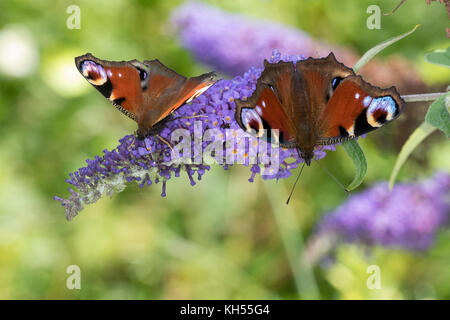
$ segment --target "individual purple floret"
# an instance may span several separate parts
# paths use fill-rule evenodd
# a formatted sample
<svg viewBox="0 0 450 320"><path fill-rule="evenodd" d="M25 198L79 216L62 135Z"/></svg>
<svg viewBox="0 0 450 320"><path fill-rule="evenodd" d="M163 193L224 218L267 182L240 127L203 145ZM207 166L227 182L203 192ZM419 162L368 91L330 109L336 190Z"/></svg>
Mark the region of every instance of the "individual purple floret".
<svg viewBox="0 0 450 320"><path fill-rule="evenodd" d="M301 54L307 57L311 56L326 55L330 52L330 48L314 40L308 35L300 30L270 21L259 20L236 14L228 13L212 6L196 2L187 2L174 10L171 17L172 22L177 28L183 45L192 52L197 60L210 65L217 70L232 75L242 74L251 67L262 67L264 58L268 57L273 50L277 49L287 54Z"/></svg>
<svg viewBox="0 0 450 320"><path fill-rule="evenodd" d="M320 237L332 239L335 245L339 239L349 242L356 242L371 245L380 245L388 247L397 247L409 250L415 250L419 251L428 249L432 245L437 230L450 222L450 174L443 172L438 172L431 178L421 182L396 184L391 192L387 182L382 182L363 192L350 197L345 203L332 212L326 215L319 225L317 233L313 238L315 243L320 243Z"/></svg>
<svg viewBox="0 0 450 320"><path fill-rule="evenodd" d="M234 118L235 108L234 100L249 97L255 89L257 80L262 69L251 68L248 72L231 80L220 80L203 94L197 98L189 105L185 105L177 110L172 117L174 120L167 122L164 128L159 134L162 139L153 135L141 141L130 135L121 138L119 146L112 151L104 150L102 155L86 161L88 166L78 169L66 181L73 186L69 190L71 194L68 199L56 198L65 207L67 219L71 219L83 209L84 205L94 203L105 194L110 196L123 190L128 182L135 182L141 186L162 183L162 196L166 196L166 183L172 176L177 177L185 171L193 186L211 166L202 157L208 149L212 140L218 139L220 147L223 151L223 157L217 157L221 166L226 170L234 163L242 152L242 164L251 167L250 182L259 174L265 179L288 178L303 160L299 158L296 149L273 148L270 144L265 144L242 131ZM181 131L186 133L188 149L193 154L187 158L195 163L176 163L171 149L172 145L179 154L185 155L176 142L183 143L184 139L173 138L173 134ZM271 57L271 62L300 60L301 56L282 56L278 51L274 51ZM315 159L322 159L326 154L325 150L334 150L334 146L325 146L316 148ZM258 141L258 156L253 163L250 148ZM205 138L208 129L215 129L214 139L209 140ZM171 143L170 148L166 142ZM220 142L223 137L224 143Z"/></svg>

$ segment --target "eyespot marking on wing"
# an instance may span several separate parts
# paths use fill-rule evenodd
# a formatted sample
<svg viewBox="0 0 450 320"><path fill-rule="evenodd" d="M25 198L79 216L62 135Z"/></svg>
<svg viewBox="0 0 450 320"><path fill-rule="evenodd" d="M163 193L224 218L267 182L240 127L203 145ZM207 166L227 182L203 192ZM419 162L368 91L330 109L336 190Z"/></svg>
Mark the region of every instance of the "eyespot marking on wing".
<svg viewBox="0 0 450 320"><path fill-rule="evenodd" d="M137 66L135 66L135 67L139 74L140 81L141 87L143 91L147 90L148 86L148 73L149 71ZM147 68L149 69L148 65Z"/></svg>
<svg viewBox="0 0 450 320"><path fill-rule="evenodd" d="M398 107L394 99L390 96L383 96L385 97L376 98L372 99L368 108L367 109L367 121L370 125L374 127L378 127L382 126L385 122L393 120L398 113Z"/></svg>
<svg viewBox="0 0 450 320"><path fill-rule="evenodd" d="M95 86L100 86L106 83L108 79L107 74L104 68L100 65L90 60L86 60L81 63L80 67L82 75L92 84Z"/></svg>
<svg viewBox="0 0 450 320"><path fill-rule="evenodd" d="M242 123L246 129L247 132L252 134L258 137L258 138L263 136L264 134L264 127L263 122L260 116L256 111L252 109L244 108L241 112L241 119Z"/></svg>

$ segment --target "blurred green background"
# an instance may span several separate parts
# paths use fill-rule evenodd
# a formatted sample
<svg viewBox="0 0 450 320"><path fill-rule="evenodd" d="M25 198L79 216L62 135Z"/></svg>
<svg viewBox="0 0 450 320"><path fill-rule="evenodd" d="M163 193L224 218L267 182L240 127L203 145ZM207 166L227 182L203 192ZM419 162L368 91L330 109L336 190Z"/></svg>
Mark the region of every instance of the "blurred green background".
<svg viewBox="0 0 450 320"><path fill-rule="evenodd" d="M134 131L137 125L117 111L77 73L73 58L87 52L107 60L158 59L181 74L192 76L210 70L196 62L181 45L169 20L171 11L183 2L174 0L60 1L3 0L0 5L0 46L20 48L25 54L20 67L11 68L7 60L21 57L0 57L4 60L0 79L0 299L117 299L216 299L295 299L301 297L337 299L394 298L450 298L450 234L447 229L440 232L433 247L422 254L378 247L369 254L357 245L340 245L335 262L326 268L302 266L301 270L292 270L282 239L284 228L289 225L288 234L294 235L290 249L301 255L301 242L305 242L322 215L344 201L346 194L317 166L305 169L290 206L283 205L294 178L276 183L270 181L249 183L250 170L236 165L229 172L215 167L193 188L185 177L168 181L168 197L160 198L160 185L143 188L132 185L112 199L105 198L86 208L71 223L65 220L63 207L52 199L53 195L68 197L67 185L64 181L68 174L84 165L84 160L116 146L119 138ZM444 32L448 21L445 7L438 3L428 6L422 1L407 1L394 16L382 17L380 30L368 30L366 8L375 1L228 0L207 2L229 11L281 22L304 30L314 37L356 49L360 54L381 41L411 29L417 22L423 25L415 34L384 51L381 58L396 54L408 59L419 71L430 90L442 90L450 79L448 70L423 62L423 52L449 46ZM388 179L402 142L383 147L385 142L400 130L405 139L420 122L403 117L385 129L376 131L360 141L369 162L368 175L361 190L376 181ZM420 146L401 171L400 180L426 177L438 169L449 170L450 146L442 134L437 133ZM350 182L354 171L344 151L339 148L321 162L344 183ZM367 290L367 265L379 265L382 271L382 289ZM66 289L66 267L77 264L81 269L81 290ZM81 7L81 30L71 30L66 27L67 7L73 3ZM390 11L398 1L377 1L383 11ZM427 105L414 104L410 106L422 114ZM294 274L303 282L299 291L296 287Z"/></svg>

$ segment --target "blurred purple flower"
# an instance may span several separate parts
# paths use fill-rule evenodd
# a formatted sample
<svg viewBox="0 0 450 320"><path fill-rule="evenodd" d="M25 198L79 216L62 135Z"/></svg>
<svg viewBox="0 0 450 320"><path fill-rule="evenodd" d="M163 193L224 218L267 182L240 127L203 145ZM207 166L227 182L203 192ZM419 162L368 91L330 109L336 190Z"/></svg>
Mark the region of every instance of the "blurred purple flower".
<svg viewBox="0 0 450 320"><path fill-rule="evenodd" d="M178 178L183 170L188 176L193 186L211 166L204 164L178 164L170 163L172 154L170 148L157 137L151 136L142 141L135 139L133 135L128 135L121 139L118 147L111 151L103 150L103 157L97 156L91 160L86 160L87 166L79 169L75 172L70 174L70 178L65 180L74 187L69 189L71 194L69 198L65 199L55 196L55 200L60 201L65 208L67 220L73 219L84 206L95 202L104 195L112 195L123 190L128 182L135 182L141 186L162 183L162 196L166 196L166 181L173 176ZM231 80L221 80L191 103L180 108L174 113L174 118L183 117L191 117L195 115L204 115L208 117L190 118L183 118L168 122L159 135L167 141L171 141L171 133L180 128L187 129L191 136L191 149L195 149L195 129L199 123L203 130L215 128L225 135L225 129L234 129L237 134L236 143L243 143L248 135L242 131L234 118L235 108L234 99L249 97L255 89L257 80L261 73L262 69L251 68L248 72ZM297 168L303 161L298 155L296 149L276 149L279 168L271 175L267 171L262 175L264 179L274 179L287 178L292 174L291 170ZM251 175L249 181L252 182L255 176L261 173L261 168L269 168L271 163L265 163L258 157L256 164L251 164L246 157L244 164L251 167ZM271 62L300 60L301 56L282 56L278 51L274 51L270 59ZM334 146L317 147L315 154L315 159L322 159L326 154L325 150L335 150ZM227 170L231 164L222 163L222 167ZM204 150L209 143L203 142L200 147ZM248 145L243 146L248 151ZM273 151L269 148L268 154Z"/></svg>
<svg viewBox="0 0 450 320"><path fill-rule="evenodd" d="M306 57L330 53L330 48L314 40L307 34L295 28L288 27L274 22L254 19L242 15L225 12L215 7L196 2L187 2L173 11L171 19L173 24L178 28L183 45L191 51L198 60L212 66L217 70L232 75L242 74L251 67L262 67L264 58L268 57L273 50L277 49L287 54L301 54Z"/></svg>
<svg viewBox="0 0 450 320"><path fill-rule="evenodd" d="M443 172L438 172L431 178L422 182L397 184L389 191L388 182L382 182L363 192L350 197L348 201L329 214L327 214L320 224L312 242L319 243L318 239L324 237L332 240L332 246L336 245L336 240L340 239L349 242L356 242L371 245L382 245L388 247L398 247L410 250L427 250L433 243L435 234L440 227L447 225L450 221L450 174Z"/></svg>

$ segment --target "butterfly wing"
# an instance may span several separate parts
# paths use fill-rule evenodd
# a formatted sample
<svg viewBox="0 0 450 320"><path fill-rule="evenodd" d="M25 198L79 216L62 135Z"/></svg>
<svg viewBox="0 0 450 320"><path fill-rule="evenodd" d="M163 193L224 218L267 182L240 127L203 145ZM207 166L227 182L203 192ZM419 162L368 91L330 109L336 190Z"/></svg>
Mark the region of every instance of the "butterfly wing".
<svg viewBox="0 0 450 320"><path fill-rule="evenodd" d="M293 63L281 62L275 64L271 64L265 61L265 68L257 82L256 88L253 94L246 100L239 99L235 100L236 106L235 118L241 128L251 134L270 142L275 138L271 136L271 130L274 129L278 130L278 135L276 139L283 147L292 147L296 145L296 134L292 119L293 106L292 87L293 83L294 67Z"/></svg>
<svg viewBox="0 0 450 320"><path fill-rule="evenodd" d="M404 102L394 87L383 89L374 86L365 81L359 76L350 76L342 80L342 81L333 93L326 106L322 111L318 121L320 124L320 137L317 143L321 145L332 144L342 141L351 139L376 129L397 118L401 112L404 106Z"/></svg>
<svg viewBox="0 0 450 320"><path fill-rule="evenodd" d="M193 100L204 92L216 82L214 79L216 73L212 72L195 77L187 78L166 67L156 59L151 61L144 61L144 64L148 66L150 71L148 82L148 87L144 93L146 101L141 111L141 117L139 123L143 128L150 128L154 125L167 117L172 112L184 104Z"/></svg>
<svg viewBox="0 0 450 320"><path fill-rule="evenodd" d="M143 104L143 98L142 94L146 81L145 79L148 74L147 67L136 60L118 62L102 60L95 57L89 53L75 59L76 66L79 71L86 79L92 85L119 110L133 120L137 121L139 106Z"/></svg>
<svg viewBox="0 0 450 320"><path fill-rule="evenodd" d="M285 147L292 148L298 148L303 159L309 165L314 155L314 148L318 145L333 144L350 139L373 130L395 119L403 109L404 103L394 87L387 89L383 89L373 86L354 74L353 70L338 62L332 53L328 57L319 59L310 58L305 60L298 61L295 66L291 63L281 62L274 64L265 63L265 68L257 82L256 90L248 100L236 100L236 112L235 117L241 128L257 136L270 140L264 130L279 129L280 144Z"/></svg>
<svg viewBox="0 0 450 320"><path fill-rule="evenodd" d="M116 62L99 59L88 53L75 59L76 67L80 72L103 96L109 100L123 113L138 123L140 133L147 133L157 123L164 119L173 111L185 103L200 95L215 83L214 79L215 73L208 73L200 76L187 79L165 66L157 60L140 62L136 60Z"/></svg>

